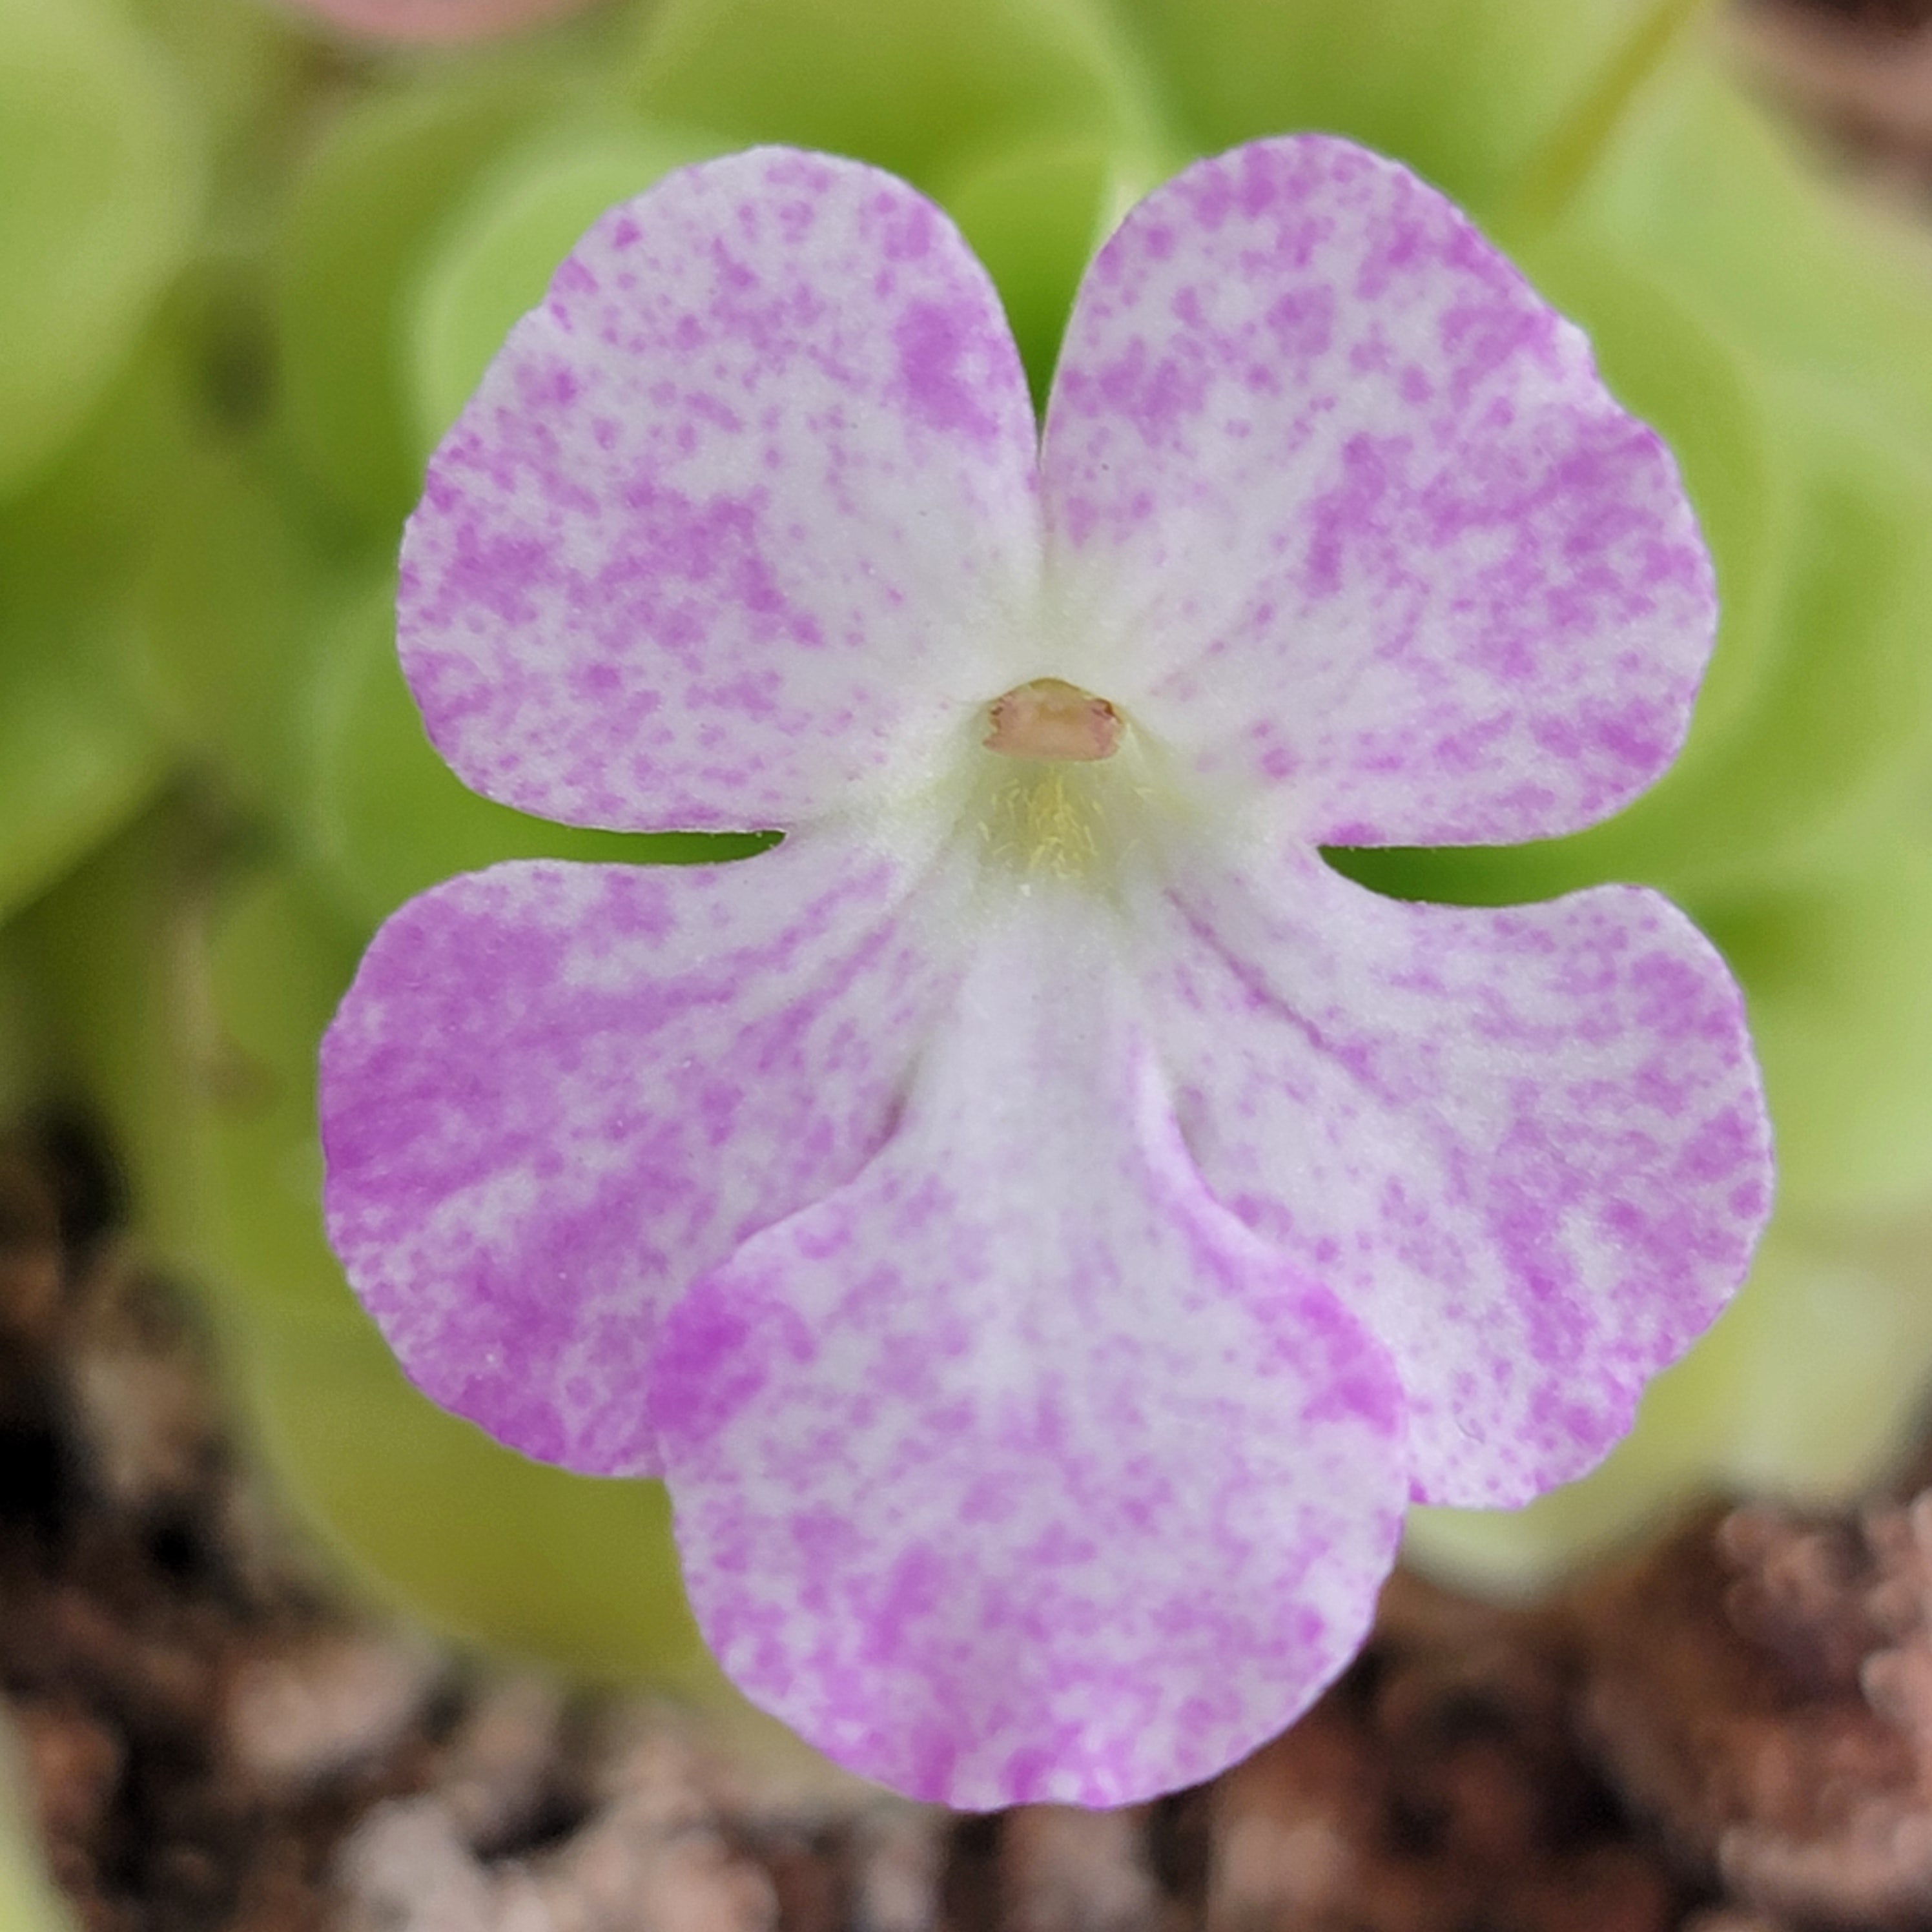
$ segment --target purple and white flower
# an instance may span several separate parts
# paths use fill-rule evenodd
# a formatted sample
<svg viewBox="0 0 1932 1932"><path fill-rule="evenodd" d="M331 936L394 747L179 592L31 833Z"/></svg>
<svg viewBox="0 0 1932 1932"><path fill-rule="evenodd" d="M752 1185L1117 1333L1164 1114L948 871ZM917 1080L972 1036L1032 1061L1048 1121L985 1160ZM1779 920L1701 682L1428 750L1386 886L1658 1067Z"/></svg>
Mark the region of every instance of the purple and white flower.
<svg viewBox="0 0 1932 1932"><path fill-rule="evenodd" d="M323 1048L328 1221L349 1276L418 1384L507 1443L584 1472L666 1476L698 1618L736 1682L837 1760L909 1792L958 1804L1126 1802L1213 1774L1304 1708L1361 1642L1408 1501L1507 1506L1588 1470L1627 1427L1643 1383L1706 1327L1742 1276L1770 1202L1768 1130L1738 992L1712 948L1656 894L1616 886L1504 910L1396 903L1341 879L1321 845L1511 842L1568 832L1612 812L1655 778L1679 746L1714 627L1710 566L1667 452L1604 390L1585 344L1453 207L1400 167L1336 139L1264 140L1192 167L1134 210L1091 266L1067 334L1042 439L994 288L943 214L902 183L857 163L770 148L686 170L597 224L510 340L435 459L404 548L400 648L434 742L478 791L557 820L620 829L779 828L783 843L743 862L685 869L518 862L448 882L402 909L376 938Z"/></svg>

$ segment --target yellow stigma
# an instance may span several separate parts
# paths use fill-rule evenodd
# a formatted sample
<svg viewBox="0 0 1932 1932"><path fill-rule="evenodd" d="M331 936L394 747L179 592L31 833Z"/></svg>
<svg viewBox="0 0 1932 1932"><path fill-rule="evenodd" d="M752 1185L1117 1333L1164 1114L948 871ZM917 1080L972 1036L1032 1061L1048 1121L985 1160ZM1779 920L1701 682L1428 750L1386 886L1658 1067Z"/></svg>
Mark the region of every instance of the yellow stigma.
<svg viewBox="0 0 1932 1932"><path fill-rule="evenodd" d="M990 732L982 742L986 748L1011 758L1056 763L1091 762L1111 758L1119 748L1124 730L1124 722L1111 704L1060 679L1036 679L1002 695L990 706Z"/></svg>

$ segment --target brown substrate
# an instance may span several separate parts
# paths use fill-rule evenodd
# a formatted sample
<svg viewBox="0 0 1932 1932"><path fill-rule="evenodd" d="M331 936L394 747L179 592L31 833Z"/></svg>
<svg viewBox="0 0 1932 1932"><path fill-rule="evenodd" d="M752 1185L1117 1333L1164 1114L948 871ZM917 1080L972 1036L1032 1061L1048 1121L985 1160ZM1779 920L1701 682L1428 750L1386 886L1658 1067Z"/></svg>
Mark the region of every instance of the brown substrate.
<svg viewBox="0 0 1932 1932"><path fill-rule="evenodd" d="M1765 94L1808 127L1845 171L1922 213L1932 208L1932 0L1752 0L1736 12L1737 50L1743 69Z"/></svg>
<svg viewBox="0 0 1932 1932"><path fill-rule="evenodd" d="M1120 1814L1038 1809L954 1819L842 1780L752 1761L668 1705L584 1696L448 1652L358 1610L276 1525L226 1435L205 1353L178 1301L131 1264L112 1233L112 1191L76 1136L43 1133L0 1144L0 1669L57 1876L90 1932L879 1932L1312 1928L1331 1932L1766 1932L1784 1927L1932 1924L1932 1499L1820 1521L1713 1505L1631 1560L1535 1612L1497 1610L1397 1576L1368 1650L1300 1725L1214 1784Z"/></svg>

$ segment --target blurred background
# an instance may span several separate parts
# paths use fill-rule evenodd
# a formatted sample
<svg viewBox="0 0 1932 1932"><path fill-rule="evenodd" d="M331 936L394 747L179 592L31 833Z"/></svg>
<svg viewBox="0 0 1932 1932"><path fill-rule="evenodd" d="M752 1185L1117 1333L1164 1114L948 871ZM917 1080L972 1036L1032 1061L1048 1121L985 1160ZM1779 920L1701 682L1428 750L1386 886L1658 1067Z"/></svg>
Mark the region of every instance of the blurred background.
<svg viewBox="0 0 1932 1932"><path fill-rule="evenodd" d="M1781 1150L1781 1204L1750 1284L1701 1348L1654 1387L1635 1433L1598 1474L1511 1516L1417 1512L1408 1553L1420 1574L1499 1603L1528 1600L1718 1488L1823 1509L1882 1484L1910 1455L1932 1372L1932 38L1922 8L1643 0L0 0L0 1120L12 1124L0 1216L12 1303L0 1440L26 1496L50 1415L84 1410L92 1489L132 1507L206 1489L154 1472L155 1405L218 1402L239 1488L298 1525L303 1603L332 1597L501 1669L539 1667L574 1685L652 1684L739 1724L682 1607L662 1492L530 1465L416 1396L358 1310L321 1238L313 1083L316 1042L376 923L434 880L510 856L728 858L742 841L573 833L471 796L428 748L394 660L393 560L427 455L504 334L591 218L677 164L762 140L855 154L900 172L948 208L992 268L1040 396L1086 259L1126 206L1193 155L1287 128L1336 130L1400 158L1460 201L1593 339L1610 386L1672 443L1717 558L1725 617L1688 748L1666 780L1622 817L1577 838L1505 851L1331 854L1367 884L1406 896L1502 902L1623 878L1670 891L1724 948L1750 998ZM90 1924L241 1924L236 1904L136 1908L131 1876L88 1906ZM158 1270L189 1298L194 1374L167 1383L182 1316L127 1300L127 1270ZM58 1568L44 1538L37 1570L0 1562L0 1626ZM146 1460L113 1488L114 1424L145 1415ZM419 1700L436 1672L391 1646L370 1668ZM52 1913L23 1850L13 1923ZM17 1696L34 1672L0 1640L0 1671ZM42 1728L64 1776L87 1743Z"/></svg>

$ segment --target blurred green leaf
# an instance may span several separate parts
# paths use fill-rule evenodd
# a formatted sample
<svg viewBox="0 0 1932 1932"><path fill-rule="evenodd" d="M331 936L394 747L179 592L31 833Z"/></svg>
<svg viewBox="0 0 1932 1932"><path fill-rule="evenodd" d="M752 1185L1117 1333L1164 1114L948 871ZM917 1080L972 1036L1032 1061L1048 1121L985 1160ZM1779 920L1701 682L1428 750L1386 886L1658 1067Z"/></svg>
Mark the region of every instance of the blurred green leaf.
<svg viewBox="0 0 1932 1932"><path fill-rule="evenodd" d="M1479 214L1501 203L1523 169L1590 99L1594 86L1654 16L1654 0L1382 0L1374 6L1337 6L1330 0L1112 0L1165 82L1186 140L1202 150L1217 150L1265 134L1310 129L1343 134L1401 160Z"/></svg>
<svg viewBox="0 0 1932 1932"><path fill-rule="evenodd" d="M190 1256L200 1178L193 1119L212 1028L200 962L197 922L204 914L211 828L191 800L178 790L166 794L94 852L5 928L19 994L29 1014L42 1092L83 1106L98 1118L128 1174L145 1236L172 1262Z"/></svg>
<svg viewBox="0 0 1932 1932"><path fill-rule="evenodd" d="M9 916L128 820L154 792L171 760L171 748L140 670L132 584L148 539L142 518L177 442L147 353L115 384L92 418L31 488L0 511L0 920Z"/></svg>
<svg viewBox="0 0 1932 1932"><path fill-rule="evenodd" d="M686 1690L711 1688L718 1680L683 1600L665 1493L657 1483L592 1479L538 1464L497 1444L411 1388L377 1332L357 1316L345 1320L244 1319L238 1362L259 1445L282 1493L373 1593L460 1642L484 1644L595 1677L671 1682Z"/></svg>
<svg viewBox="0 0 1932 1932"><path fill-rule="evenodd" d="M453 422L516 320L540 302L556 268L593 221L607 209L638 194L674 167L724 152L728 144L689 130L612 124L547 132L490 166L446 218L405 289L401 309L417 446L426 455Z"/></svg>
<svg viewBox="0 0 1932 1932"><path fill-rule="evenodd" d="M650 115L714 128L741 142L778 142L860 157L933 191L946 172L1027 140L1157 141L1154 109L1130 46L1092 0L958 0L940 7L908 6L903 0L664 0L646 26L636 80L636 98Z"/></svg>
<svg viewBox="0 0 1932 1932"><path fill-rule="evenodd" d="M148 672L159 687L176 742L218 772L229 794L270 816L289 809L293 753L301 724L303 651L315 633L314 609L328 579L312 537L254 462L233 450L204 446L185 456L152 507L148 552L134 588L132 608Z"/></svg>
<svg viewBox="0 0 1932 1932"><path fill-rule="evenodd" d="M1714 62L1681 63L1632 115L1584 199L1591 220L1657 270L1729 340L1787 367L1812 386L1834 386L1846 412L1856 398L1878 430L1926 439L1932 427L1932 234L1873 203L1834 188L1794 130L1750 103Z"/></svg>
<svg viewBox="0 0 1932 1932"><path fill-rule="evenodd" d="M296 450L310 473L365 524L387 532L398 526L420 490L422 470L404 364L403 294L444 220L489 159L536 124L560 115L584 90L549 62L523 66L464 61L436 82L397 86L359 101L334 123L297 181L276 238L282 400Z"/></svg>
<svg viewBox="0 0 1932 1932"><path fill-rule="evenodd" d="M325 1236L321 1214L322 1161L316 1130L315 1058L318 1042L352 976L368 935L283 866L226 886L218 904L204 912L196 944L206 1004L194 1094L195 1249L196 1264L224 1300L268 1319L350 1319L355 1307Z"/></svg>
<svg viewBox="0 0 1932 1932"><path fill-rule="evenodd" d="M1656 853L1653 875L1691 896L1753 879L1766 883L1819 860L1858 861L1859 848L1897 818L1932 749L1932 452L1851 428L1793 404L1780 422L1780 439L1798 457L1795 513L1783 533L1790 552L1770 624L1772 652L1753 699L1726 745L1685 764L1631 814L1627 850L1646 842ZM1666 852L1672 826L1684 828Z"/></svg>
<svg viewBox="0 0 1932 1932"><path fill-rule="evenodd" d="M1159 178L1153 158L1098 140L1070 141L1049 136L985 154L936 185L937 198L948 208L998 286L1026 369L1036 410L1042 415L1059 348L1077 289L1089 260L1125 210Z"/></svg>
<svg viewBox="0 0 1932 1932"><path fill-rule="evenodd" d="M1792 1210L1891 1212L1923 1197L1932 1184L1932 850L1922 838L1879 842L1820 876L1790 881L1736 901L1694 902L1690 909L1733 964L1744 986L1778 1137L1780 1201Z"/></svg>
<svg viewBox="0 0 1932 1932"><path fill-rule="evenodd" d="M430 744L401 674L394 645L394 586L386 579L365 591L336 619L322 656L327 667L326 683L313 708L313 802L308 820L317 856L347 907L371 927L405 900L442 879L507 859L545 856L618 862L683 863L724 860L748 856L772 842L769 835L683 833L620 834L575 830L516 812L478 796L457 778Z"/></svg>
<svg viewBox="0 0 1932 1932"><path fill-rule="evenodd" d="M232 0L121 0L122 9L164 50L184 93L184 106L199 124L209 158L212 202L267 196L280 185L285 176L286 150L304 125L304 84L314 80L314 46L293 9L274 4L238 5Z"/></svg>
<svg viewBox="0 0 1932 1932"><path fill-rule="evenodd" d="M0 497L16 489L80 424L126 356L158 295L188 250L200 191L201 158L178 87L157 49L103 0L0 0Z"/></svg>
<svg viewBox="0 0 1932 1932"><path fill-rule="evenodd" d="M10 915L40 893L137 810L160 784L166 766L166 746L151 720L94 670L103 638L124 630L124 620L113 608L90 600L38 601L16 584L0 584L0 918Z"/></svg>

